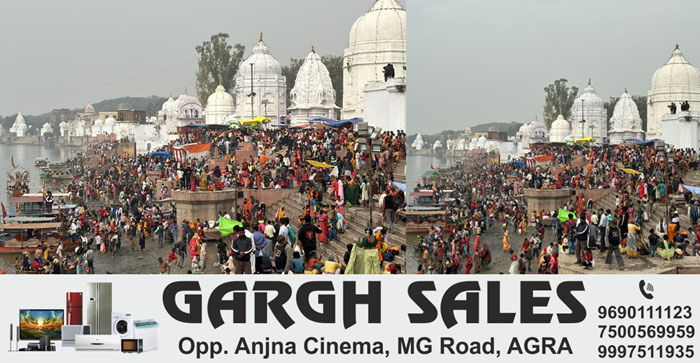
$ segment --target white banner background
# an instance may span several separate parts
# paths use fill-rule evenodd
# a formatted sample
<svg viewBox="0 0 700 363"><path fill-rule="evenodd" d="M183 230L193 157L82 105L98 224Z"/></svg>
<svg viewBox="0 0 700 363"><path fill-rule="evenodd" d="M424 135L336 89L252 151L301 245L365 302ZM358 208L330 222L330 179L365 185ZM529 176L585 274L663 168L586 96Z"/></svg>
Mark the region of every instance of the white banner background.
<svg viewBox="0 0 700 363"><path fill-rule="evenodd" d="M442 361L517 362L590 362L599 360L640 362L647 359L599 359L598 346L604 344L676 344L700 346L698 331L693 338L628 338L620 339L600 338L599 324L664 324L700 326L700 300L697 293L700 277L671 275L527 276L484 275L466 276L242 276L110 275L86 276L2 276L0 282L3 293L0 304L0 362L46 362L48 358L59 362L71 360L108 362L145 361L191 362L197 356L182 354L177 347L182 337L190 337L196 341L221 342L228 354L215 357L218 361L277 362L325 359L335 362L357 362L362 359L371 362L424 362L428 359L438 358ZM133 312L135 319L156 319L160 325L159 350L140 354L126 354L115 352L77 352L56 342L57 352L9 352L9 325L18 323L18 309L65 309L65 292L87 291L87 282L112 282L113 312ZM463 281L478 281L481 289L479 296L480 324L466 324L466 312L455 312L458 324L450 329L446 328L441 318L429 324L410 324L408 314L422 312L408 296L407 287L415 281L435 281L436 291L424 293L439 310L441 297L450 286ZM534 295L550 297L547 308L535 308L535 313L570 313L569 309L556 295L556 286L563 281L582 281L586 290L572 293L586 308L587 316L583 322L575 324L559 324L555 315L549 324L520 324L520 281L549 281L553 290L538 292ZM284 281L292 285L293 295L284 307L296 323L286 330L268 313L268 324L254 324L253 283L262 280ZM319 278L334 281L337 323L333 324L313 323L304 318L296 306L296 286ZM186 324L173 319L165 310L162 300L163 290L171 281L198 280L202 286L203 324ZM226 324L215 330L209 321L206 308L209 295L220 284L232 280L245 281L247 285L247 324L233 324L231 311L222 312ZM367 292L367 281L381 281L382 301L381 324L367 324L367 306L357 307L357 324L347 329L343 327L342 281L356 281L359 293ZM631 306L661 306L692 305L692 318L688 320L650 319L599 320L597 311L600 305ZM304 350L304 341L310 337L323 338L327 341L382 341L388 357L377 355L309 355ZM513 337L519 338L522 345L527 337L554 337L559 347L563 338L567 338L573 354L506 354ZM296 342L296 354L292 356L276 354L267 359L260 353L249 355L233 355L240 336L249 341L270 339ZM441 337L453 337L456 341L483 342L492 337L500 355L440 354ZM501 312L517 312L514 324L487 324L487 285L488 281L501 281ZM398 337L430 337L433 349L430 354L403 355L398 353ZM641 279L655 287L652 301L643 297L638 287ZM184 303L185 292L177 296L178 306L185 312L190 308ZM320 309L317 293L311 295L311 306ZM662 360L696 361L698 356L691 358ZM200 360L211 360L208 354ZM269 300L277 293L268 293ZM20 342L20 349L27 343Z"/></svg>

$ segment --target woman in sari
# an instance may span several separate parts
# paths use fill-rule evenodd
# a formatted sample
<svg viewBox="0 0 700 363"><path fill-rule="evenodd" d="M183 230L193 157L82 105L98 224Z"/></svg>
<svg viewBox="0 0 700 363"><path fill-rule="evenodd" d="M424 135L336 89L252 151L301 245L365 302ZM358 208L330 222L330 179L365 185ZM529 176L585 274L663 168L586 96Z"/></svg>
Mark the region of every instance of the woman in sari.
<svg viewBox="0 0 700 363"><path fill-rule="evenodd" d="M328 228L328 218L327 213L325 209L322 209L319 218L318 217L320 227L322 232L321 233L317 235L317 241L320 242L327 242Z"/></svg>
<svg viewBox="0 0 700 363"><path fill-rule="evenodd" d="M509 242L509 232L506 228L504 231L503 240L503 250L504 252L508 252L511 248L511 246Z"/></svg>
<svg viewBox="0 0 700 363"><path fill-rule="evenodd" d="M467 254L466 257L465 267L465 271L464 274L470 274L473 264L473 260L471 256L472 255Z"/></svg>
<svg viewBox="0 0 700 363"><path fill-rule="evenodd" d="M489 249L487 244L483 244L481 248L480 257L481 264L481 268L487 270L489 269L489 266L492 260L491 257L490 249Z"/></svg>
<svg viewBox="0 0 700 363"><path fill-rule="evenodd" d="M667 239L663 239L663 246L659 246L657 249L656 254L657 254L661 257L669 261L672 259L675 253L675 248L671 245Z"/></svg>

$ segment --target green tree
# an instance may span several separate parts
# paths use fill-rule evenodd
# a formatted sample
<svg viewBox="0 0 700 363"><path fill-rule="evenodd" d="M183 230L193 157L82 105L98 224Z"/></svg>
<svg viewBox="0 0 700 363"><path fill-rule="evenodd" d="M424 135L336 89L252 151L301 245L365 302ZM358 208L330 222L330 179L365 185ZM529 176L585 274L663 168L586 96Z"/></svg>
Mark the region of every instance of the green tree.
<svg viewBox="0 0 700 363"><path fill-rule="evenodd" d="M578 93L578 88L574 86L570 88L567 85L567 79L562 78L544 88L545 94L545 100L543 117L547 127L550 127L552 123L558 116L561 112L564 118L568 120L570 116L570 111L574 101Z"/></svg>
<svg viewBox="0 0 700 363"><path fill-rule="evenodd" d="M331 80L332 86L336 93L335 104L342 108L343 84L342 56L324 55L326 56L321 56L321 60L328 70ZM282 66L282 75L286 77L287 93L287 107L291 107L291 102L289 94L294 86L297 74L304 60L300 59L291 58L288 65Z"/></svg>
<svg viewBox="0 0 700 363"><path fill-rule="evenodd" d="M238 44L232 45L228 43L229 34L225 33L219 33L211 36L210 41L205 41L194 49L199 54L198 65L198 70L196 74L196 81L197 95L202 102L206 101L209 95L213 93L218 85L220 76L223 87L227 90L233 90L235 86L235 76L244 53L245 49L244 45Z"/></svg>
<svg viewBox="0 0 700 363"><path fill-rule="evenodd" d="M647 129L647 96L632 95L631 96L637 107L642 121L642 129L646 131ZM614 108L619 100L619 97L610 97L609 101L604 103L604 107L606 108L608 121L608 130L612 129L611 128L611 120L614 110Z"/></svg>

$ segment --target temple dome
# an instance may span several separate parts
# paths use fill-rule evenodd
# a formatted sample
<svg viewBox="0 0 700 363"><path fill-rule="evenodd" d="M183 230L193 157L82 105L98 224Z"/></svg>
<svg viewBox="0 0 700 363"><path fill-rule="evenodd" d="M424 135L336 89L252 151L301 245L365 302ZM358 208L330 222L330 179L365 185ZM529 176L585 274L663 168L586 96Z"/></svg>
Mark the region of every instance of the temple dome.
<svg viewBox="0 0 700 363"><path fill-rule="evenodd" d="M692 65L687 61L677 45L669 59L661 68L656 71L652 77L651 90L657 92L661 91L672 92L676 89L680 90L700 87L700 70Z"/></svg>
<svg viewBox="0 0 700 363"><path fill-rule="evenodd" d="M571 109L570 117L572 124L577 125L571 129L574 136L579 138L590 137L596 138L601 143L607 136L607 112L604 106L604 101L597 94L591 84L590 78L588 84L581 95L575 99ZM580 124L580 120L586 120L582 130Z"/></svg>
<svg viewBox="0 0 700 363"><path fill-rule="evenodd" d="M551 126L549 140L552 142L564 142L565 138L569 136L571 133L570 125L568 121L560 114L553 122Z"/></svg>
<svg viewBox="0 0 700 363"><path fill-rule="evenodd" d="M350 30L348 46L344 51L343 60L343 103L342 117L347 119L358 117L364 117L364 97L365 87L370 84L384 81L383 67L390 63L394 66L395 78L405 78L406 52L406 12L396 0L377 0L371 8L354 22Z"/></svg>
<svg viewBox="0 0 700 363"><path fill-rule="evenodd" d="M236 95L236 115L242 118L251 118L262 116L269 118L276 122L282 121L287 114L286 96L287 98L286 78L282 73L282 68L280 64L272 55L268 47L264 42L261 32L259 41L246 60L241 62L237 71L235 91ZM255 96L251 99L250 94L252 81ZM251 63L253 69L251 74Z"/></svg>
<svg viewBox="0 0 700 363"><path fill-rule="evenodd" d="M26 125L26 121L21 112L16 116L15 123L15 124L19 126L20 125Z"/></svg>
<svg viewBox="0 0 700 363"><path fill-rule="evenodd" d="M677 44L668 61L653 74L650 88L647 95L647 137L651 139L663 137L661 130L661 120L664 114L669 113L668 106L671 102L679 103L687 100L691 106L691 110L697 109L700 105L700 70L692 65L684 56Z"/></svg>
<svg viewBox="0 0 700 363"><path fill-rule="evenodd" d="M240 63L236 78L250 79L250 64L253 63L253 73L255 77L254 80L262 78L270 78L270 75L282 76L282 68L280 64L272 55L267 45L263 41L261 32L260 39L250 55L246 60Z"/></svg>
<svg viewBox="0 0 700 363"><path fill-rule="evenodd" d="M164 102L161 110L166 111L172 110L172 107L175 101L174 100L172 97L168 97L170 98Z"/></svg>
<svg viewBox="0 0 700 363"><path fill-rule="evenodd" d="M328 69L323 63L320 57L313 49L306 57L297 74L294 86L290 92L290 100L292 104L292 108L309 106L330 107L336 107L335 102L336 93L333 87Z"/></svg>
<svg viewBox="0 0 700 363"><path fill-rule="evenodd" d="M396 0L377 0L370 10L355 21L350 31L349 44L367 43L391 41L400 41L405 42L406 36L406 12Z"/></svg>
<svg viewBox="0 0 700 363"><path fill-rule="evenodd" d="M642 121L636 104L628 92L625 90L616 104L614 109L612 118L610 119L612 128L615 131L630 130L641 130L641 123Z"/></svg>
<svg viewBox="0 0 700 363"><path fill-rule="evenodd" d="M213 93L208 97L206 109L206 124L217 124L219 125L224 124L225 118L235 112L235 105L232 96L225 90L221 83L217 87L214 93Z"/></svg>
<svg viewBox="0 0 700 363"><path fill-rule="evenodd" d="M610 143L615 144L622 142L626 138L633 138L642 139L644 134L642 130L642 121L636 104L633 99L626 90L625 90L614 107L613 115L610 120L612 130L610 132Z"/></svg>
<svg viewBox="0 0 700 363"><path fill-rule="evenodd" d="M92 104L88 104L85 108L84 113L88 114L92 114L95 113L95 110Z"/></svg>
<svg viewBox="0 0 700 363"><path fill-rule="evenodd" d="M104 125L107 126L115 125L116 121L112 116L110 116L104 121Z"/></svg>

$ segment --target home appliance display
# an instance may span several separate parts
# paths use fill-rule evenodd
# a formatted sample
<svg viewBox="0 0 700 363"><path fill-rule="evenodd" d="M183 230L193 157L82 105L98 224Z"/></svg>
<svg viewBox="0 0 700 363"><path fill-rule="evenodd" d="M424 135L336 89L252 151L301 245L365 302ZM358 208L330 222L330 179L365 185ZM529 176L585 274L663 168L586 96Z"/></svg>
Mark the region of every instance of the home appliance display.
<svg viewBox="0 0 700 363"><path fill-rule="evenodd" d="M39 351L54 351L56 350L55 345L53 345L49 336L44 336L40 338L39 343Z"/></svg>
<svg viewBox="0 0 700 363"><path fill-rule="evenodd" d="M137 320L133 322L134 329L135 333L135 338L143 341L143 352L146 352L158 349L159 325L156 321L152 319L146 320Z"/></svg>
<svg viewBox="0 0 700 363"><path fill-rule="evenodd" d="M134 321L132 313L117 312L113 312L112 315L111 334L116 335L120 337L120 339L135 339L134 328Z"/></svg>
<svg viewBox="0 0 700 363"><path fill-rule="evenodd" d="M74 347L75 343L75 335L91 335L91 327L88 325L64 325L62 328L62 336L61 343L62 341L62 346L67 347Z"/></svg>
<svg viewBox="0 0 700 363"><path fill-rule="evenodd" d="M122 339L121 342L121 351L125 353L142 353L143 351L143 340L141 339Z"/></svg>
<svg viewBox="0 0 700 363"><path fill-rule="evenodd" d="M90 325L93 334L108 335L112 333L111 325L112 305L112 283L89 283L87 293L85 299L85 305L87 313L87 325Z"/></svg>
<svg viewBox="0 0 700 363"><path fill-rule="evenodd" d="M66 292L66 325L83 325L83 292Z"/></svg>
<svg viewBox="0 0 700 363"><path fill-rule="evenodd" d="M121 347L121 340L118 336L109 334L111 335L75 335L75 351L119 351Z"/></svg>
<svg viewBox="0 0 700 363"><path fill-rule="evenodd" d="M9 342L10 340L10 346L8 351L11 352L13 351L12 346L13 339L14 333L14 325L12 324L10 324L10 336Z"/></svg>
<svg viewBox="0 0 700 363"><path fill-rule="evenodd" d="M61 328L64 323L64 310L31 310L23 309L19 311L19 339L24 341L31 340L38 340L47 335L50 340L61 340Z"/></svg>

